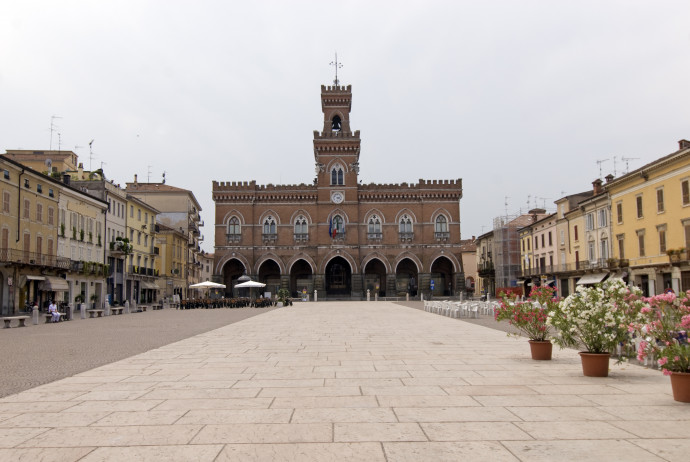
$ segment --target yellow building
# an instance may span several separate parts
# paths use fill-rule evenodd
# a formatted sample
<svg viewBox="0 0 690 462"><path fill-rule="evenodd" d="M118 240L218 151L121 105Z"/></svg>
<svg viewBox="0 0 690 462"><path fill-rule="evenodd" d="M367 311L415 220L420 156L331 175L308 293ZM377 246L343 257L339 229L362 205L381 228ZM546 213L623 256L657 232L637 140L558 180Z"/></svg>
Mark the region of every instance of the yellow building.
<svg viewBox="0 0 690 462"><path fill-rule="evenodd" d="M677 292L681 290L690 290L690 266L688 251L690 247L690 141L680 140L678 150L606 184L606 188L610 196L613 243L613 257L623 261L622 267L629 263L629 281L642 289L646 295L658 294L670 288Z"/></svg>
<svg viewBox="0 0 690 462"><path fill-rule="evenodd" d="M132 247L132 253L127 256L126 295L127 300L135 300L139 303L149 303L157 300L159 287L157 283L158 272L155 268L156 250L155 244L156 228L156 217L158 210L145 202L127 193L126 234Z"/></svg>
<svg viewBox="0 0 690 462"><path fill-rule="evenodd" d="M78 170L78 155L71 151L59 150L6 150L5 156L10 159L30 168L36 171L52 177L60 181L63 173L70 171L76 173Z"/></svg>
<svg viewBox="0 0 690 462"><path fill-rule="evenodd" d="M0 156L2 206L0 210L0 299L2 306L2 315L10 315L23 310L27 304L37 303L42 307L48 299L55 296L56 289L64 290L65 281L58 276L69 270L69 260L57 256L57 230L58 204L60 184L36 171L4 156Z"/></svg>
<svg viewBox="0 0 690 462"><path fill-rule="evenodd" d="M583 264L584 234L585 221L580 204L593 196L593 190L562 197L555 202L557 208L556 217L555 236L556 244L554 250L559 255L555 266L558 291L559 296L564 297L575 291L578 281L586 282L590 277L583 279L587 271L591 271L587 264Z"/></svg>
<svg viewBox="0 0 690 462"><path fill-rule="evenodd" d="M160 289L160 295L171 300L173 295L179 295L181 299L186 297L187 290L186 277L187 266L186 262L187 238L184 232L162 224L158 224L158 231L156 235L156 246L158 249L158 258L155 259L155 267L159 273L158 285Z"/></svg>
<svg viewBox="0 0 690 462"><path fill-rule="evenodd" d="M107 202L103 201L67 184L61 184L59 202L58 243L58 256L70 259L70 270L66 276L66 280L69 287L68 292L61 301L78 303L83 302L102 307L106 294L105 279L108 273L105 257L105 249L103 233L105 227L106 213L108 206Z"/></svg>
<svg viewBox="0 0 690 462"><path fill-rule="evenodd" d="M163 183L139 183L135 174L133 183L128 183L126 188L127 194L135 197L158 209L157 222L183 232L187 238L187 245L184 250L186 266L185 273L185 292L189 285L201 282L201 275L199 257L201 252L200 243L205 239L201 233L201 228L204 224L201 218L201 208L192 191Z"/></svg>

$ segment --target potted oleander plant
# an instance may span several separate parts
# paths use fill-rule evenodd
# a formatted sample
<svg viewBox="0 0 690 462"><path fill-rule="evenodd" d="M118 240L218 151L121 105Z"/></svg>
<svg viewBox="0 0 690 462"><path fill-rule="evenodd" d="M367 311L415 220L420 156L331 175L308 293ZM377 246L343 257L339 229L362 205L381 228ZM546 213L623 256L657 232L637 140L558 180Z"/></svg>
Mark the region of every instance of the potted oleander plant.
<svg viewBox="0 0 690 462"><path fill-rule="evenodd" d="M688 332L690 328L690 301L688 297L690 293L681 293L677 296L671 290L666 293L658 295L645 299L648 304L641 309L641 321L637 326L636 330L643 340L639 343L638 359L652 358L656 359L657 363L664 374L670 376L671 383L674 400L682 402L690 402L690 345L688 341Z"/></svg>
<svg viewBox="0 0 690 462"><path fill-rule="evenodd" d="M576 348L583 349L580 353L584 376L603 377L608 376L610 354L616 351L618 345L627 342L634 325L639 322L640 311L644 305L640 288L627 286L622 279L615 278L591 287L579 286L575 292L554 306L549 312L548 323L556 329L557 333L554 337L554 342L562 348Z"/></svg>
<svg viewBox="0 0 690 462"><path fill-rule="evenodd" d="M494 313L495 321L506 321L519 330L522 335L528 338L532 357L535 360L550 360L552 356L552 344L550 338L551 327L547 322L548 314L551 308L558 303L555 289L548 286L533 288L528 299L524 301L518 301L516 293L508 292L501 292L502 304Z"/></svg>

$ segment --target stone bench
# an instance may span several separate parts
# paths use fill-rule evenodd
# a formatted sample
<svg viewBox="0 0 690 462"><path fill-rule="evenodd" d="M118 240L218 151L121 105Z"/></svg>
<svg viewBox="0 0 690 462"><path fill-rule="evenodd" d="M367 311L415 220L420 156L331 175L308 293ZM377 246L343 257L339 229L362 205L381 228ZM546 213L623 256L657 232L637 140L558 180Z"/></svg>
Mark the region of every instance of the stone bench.
<svg viewBox="0 0 690 462"><path fill-rule="evenodd" d="M91 309L89 310L85 310L89 313L90 317L89 315L90 318L98 317L102 317L103 315L104 310L100 309Z"/></svg>
<svg viewBox="0 0 690 462"><path fill-rule="evenodd" d="M119 315L123 314L124 307L111 307L110 310L113 315Z"/></svg>
<svg viewBox="0 0 690 462"><path fill-rule="evenodd" d="M45 319L45 323L51 323L52 321L52 313L44 313ZM66 313L58 312L59 316L60 314L59 321L59 322L64 321L66 316Z"/></svg>
<svg viewBox="0 0 690 462"><path fill-rule="evenodd" d="M31 317L29 316L14 316L10 317L3 317L2 320L3 320L5 325L4 328L10 328L11 326L10 324L12 320L18 320L19 324L18 323L18 327L26 327L25 321Z"/></svg>
<svg viewBox="0 0 690 462"><path fill-rule="evenodd" d="M152 305L152 309L155 310L161 310L163 309L163 305Z"/></svg>
<svg viewBox="0 0 690 462"><path fill-rule="evenodd" d="M140 311L146 312L148 307L147 305L137 305L137 310Z"/></svg>

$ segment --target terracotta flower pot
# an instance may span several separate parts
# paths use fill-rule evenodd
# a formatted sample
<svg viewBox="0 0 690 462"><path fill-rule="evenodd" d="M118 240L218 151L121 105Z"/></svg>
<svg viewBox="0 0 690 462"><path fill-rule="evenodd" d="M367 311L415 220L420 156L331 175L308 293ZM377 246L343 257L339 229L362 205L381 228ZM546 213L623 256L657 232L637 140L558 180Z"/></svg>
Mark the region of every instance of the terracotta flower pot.
<svg viewBox="0 0 690 462"><path fill-rule="evenodd" d="M673 396L674 400L679 402L690 403L690 373L678 372L672 372L670 377Z"/></svg>
<svg viewBox="0 0 690 462"><path fill-rule="evenodd" d="M552 356L552 350L553 344L549 341L545 341L529 340L531 355L533 360L551 360Z"/></svg>
<svg viewBox="0 0 690 462"><path fill-rule="evenodd" d="M598 353L580 352L579 354L581 358L582 367L584 376L593 377L607 377L608 375L610 353Z"/></svg>

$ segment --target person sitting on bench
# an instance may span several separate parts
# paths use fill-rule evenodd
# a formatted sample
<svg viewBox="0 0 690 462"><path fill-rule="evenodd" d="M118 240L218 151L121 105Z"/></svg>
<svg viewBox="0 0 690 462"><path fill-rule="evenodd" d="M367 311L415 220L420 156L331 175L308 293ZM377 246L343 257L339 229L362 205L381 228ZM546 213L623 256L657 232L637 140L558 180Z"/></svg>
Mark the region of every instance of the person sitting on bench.
<svg viewBox="0 0 690 462"><path fill-rule="evenodd" d="M56 304L52 301L51 300L49 306L48 310L52 315L52 322L59 322L60 318L60 314L58 311Z"/></svg>

